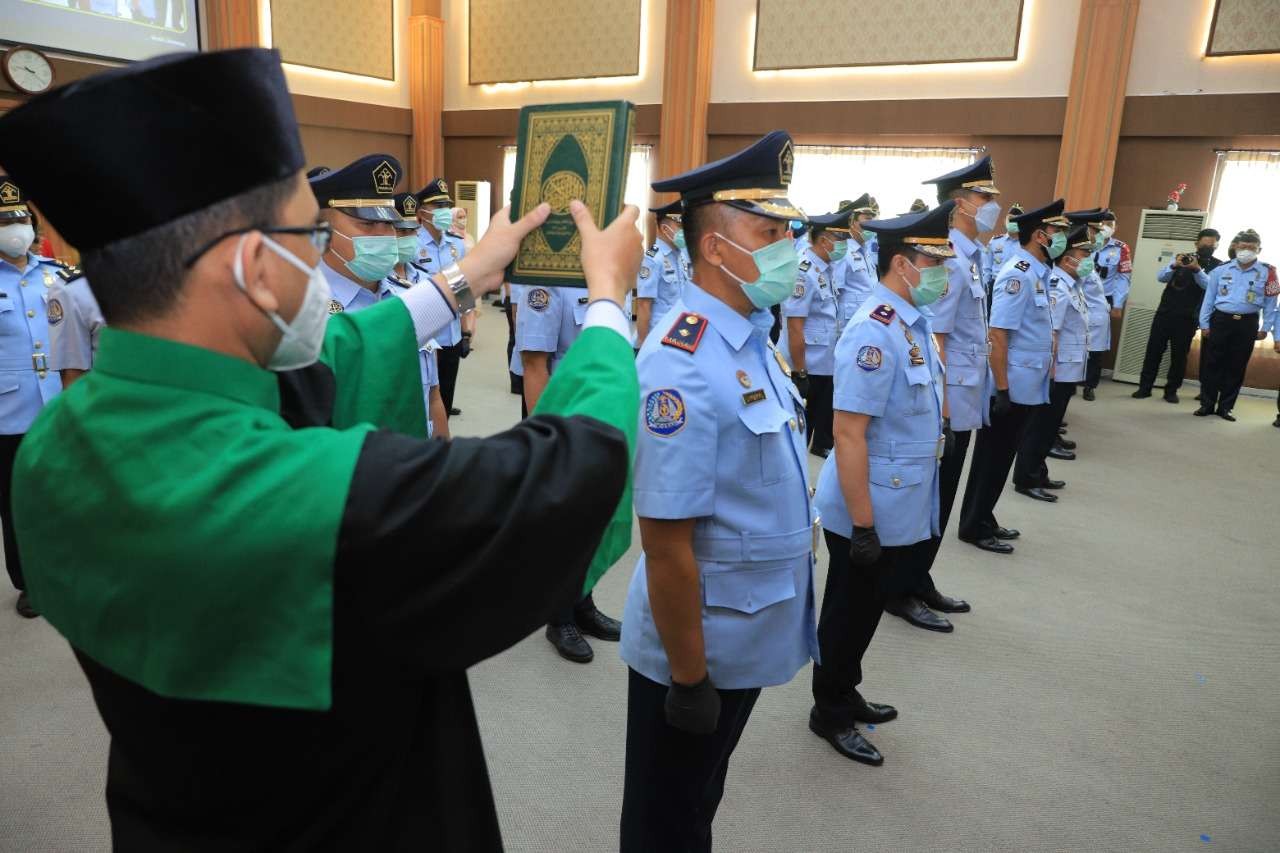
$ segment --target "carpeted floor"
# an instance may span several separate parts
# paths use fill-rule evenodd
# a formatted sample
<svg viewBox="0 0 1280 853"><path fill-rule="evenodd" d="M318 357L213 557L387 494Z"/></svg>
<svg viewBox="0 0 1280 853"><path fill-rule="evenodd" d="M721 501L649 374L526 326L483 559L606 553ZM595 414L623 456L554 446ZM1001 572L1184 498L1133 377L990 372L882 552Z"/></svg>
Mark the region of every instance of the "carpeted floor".
<svg viewBox="0 0 1280 853"><path fill-rule="evenodd" d="M1133 386L1104 383L1094 404L1075 398L1067 415L1082 458L1052 465L1052 474L1069 482L1058 505L1043 505L1007 490L998 510L1002 523L1024 531L1013 557L993 557L948 537L935 572L940 589L973 602L952 635L928 634L887 615L868 655L866 696L898 705L902 717L868 734L888 758L879 770L847 762L807 730L808 671L763 695L736 754L716 826L716 848L725 851L1280 851L1280 599L1276 486L1280 471L1280 437L1273 399L1242 398L1236 423L1191 417L1193 386L1181 406L1128 398ZM512 851L603 851L615 849L624 757L625 671L613 645L596 642L597 660L586 666L563 662L539 634L474 669L471 674L507 847ZM102 796L107 741L86 684L64 643L45 622L19 620L6 593L0 613L0 851L105 850L109 833ZM477 435L503 428L519 416L519 400L506 394L505 325L492 311L482 318L476 352L462 366L455 434ZM634 553L603 579L596 596L605 611L620 616Z"/></svg>

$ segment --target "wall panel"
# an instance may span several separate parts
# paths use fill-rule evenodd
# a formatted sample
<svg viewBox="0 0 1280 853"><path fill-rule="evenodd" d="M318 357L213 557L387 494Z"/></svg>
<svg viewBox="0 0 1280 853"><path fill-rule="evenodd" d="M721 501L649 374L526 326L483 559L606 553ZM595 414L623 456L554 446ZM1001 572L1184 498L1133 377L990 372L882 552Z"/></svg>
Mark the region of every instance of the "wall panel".
<svg viewBox="0 0 1280 853"><path fill-rule="evenodd" d="M468 0L468 59L467 80L471 85L542 80L627 76L639 75L642 0Z"/></svg>
<svg viewBox="0 0 1280 853"><path fill-rule="evenodd" d="M271 37L273 45L280 50L285 62L331 71L390 80L395 78L395 13L393 0L270 0Z"/></svg>

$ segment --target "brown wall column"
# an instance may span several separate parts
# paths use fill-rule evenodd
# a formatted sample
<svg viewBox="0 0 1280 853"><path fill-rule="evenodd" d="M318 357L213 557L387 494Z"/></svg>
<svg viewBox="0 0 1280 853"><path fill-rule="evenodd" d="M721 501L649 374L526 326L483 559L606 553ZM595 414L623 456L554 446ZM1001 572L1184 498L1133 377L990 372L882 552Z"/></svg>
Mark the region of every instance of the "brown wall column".
<svg viewBox="0 0 1280 853"><path fill-rule="evenodd" d="M1056 195L1066 198L1068 210L1108 205L1125 99L1125 93L1140 0L1082 0L1056 183Z"/></svg>
<svg viewBox="0 0 1280 853"><path fill-rule="evenodd" d="M206 35L206 49L215 50L257 46L261 43L259 6L256 0L215 0L206 4L206 13L202 21Z"/></svg>
<svg viewBox="0 0 1280 853"><path fill-rule="evenodd" d="M705 163L707 147L707 117L711 78L712 60L714 0L668 0L667 11L664 77L657 173L659 178L674 175Z"/></svg>
<svg viewBox="0 0 1280 853"><path fill-rule="evenodd" d="M444 174L444 149L442 129L444 56L444 27L439 0L414 0L408 33L410 57L410 102L413 120L413 130L410 145L409 190L416 191L433 178Z"/></svg>

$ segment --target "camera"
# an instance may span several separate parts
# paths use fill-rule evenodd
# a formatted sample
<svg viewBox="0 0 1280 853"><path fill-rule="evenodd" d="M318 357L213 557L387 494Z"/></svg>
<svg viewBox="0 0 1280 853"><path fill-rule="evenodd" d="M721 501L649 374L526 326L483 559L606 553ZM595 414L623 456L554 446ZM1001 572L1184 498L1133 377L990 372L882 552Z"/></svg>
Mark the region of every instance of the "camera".
<svg viewBox="0 0 1280 853"><path fill-rule="evenodd" d="M1197 262L1197 255L1193 253L1179 253L1177 256L1177 261L1179 265L1185 266L1189 266Z"/></svg>

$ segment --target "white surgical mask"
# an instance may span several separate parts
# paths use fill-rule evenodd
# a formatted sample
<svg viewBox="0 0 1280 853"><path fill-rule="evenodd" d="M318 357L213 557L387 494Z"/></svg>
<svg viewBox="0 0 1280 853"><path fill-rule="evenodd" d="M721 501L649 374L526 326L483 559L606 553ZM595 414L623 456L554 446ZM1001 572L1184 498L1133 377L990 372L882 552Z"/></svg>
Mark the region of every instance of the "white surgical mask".
<svg viewBox="0 0 1280 853"><path fill-rule="evenodd" d="M331 293L327 280L319 266L310 267L282 245L263 235L264 243L281 258L309 276L302 304L292 321L287 322L275 311L263 311L283 335L267 364L267 368L274 371L287 371L309 366L317 360L323 344L328 318L328 309ZM244 280L241 250L247 235L240 237L233 266L234 277L237 285L247 296L247 288Z"/></svg>
<svg viewBox="0 0 1280 853"><path fill-rule="evenodd" d="M1237 250L1236 261L1243 266L1247 266L1253 263L1257 258L1257 252L1249 249Z"/></svg>
<svg viewBox="0 0 1280 853"><path fill-rule="evenodd" d="M26 254L34 240L34 230L30 222L0 226L0 252L11 257L18 257Z"/></svg>
<svg viewBox="0 0 1280 853"><path fill-rule="evenodd" d="M1000 211L1000 206L998 202L991 200L980 206L977 211L974 218L979 231L985 232L994 229L999 219Z"/></svg>
<svg viewBox="0 0 1280 853"><path fill-rule="evenodd" d="M1104 243L1109 240L1114 232L1114 227L1107 225L1103 225L1098 229Z"/></svg>

